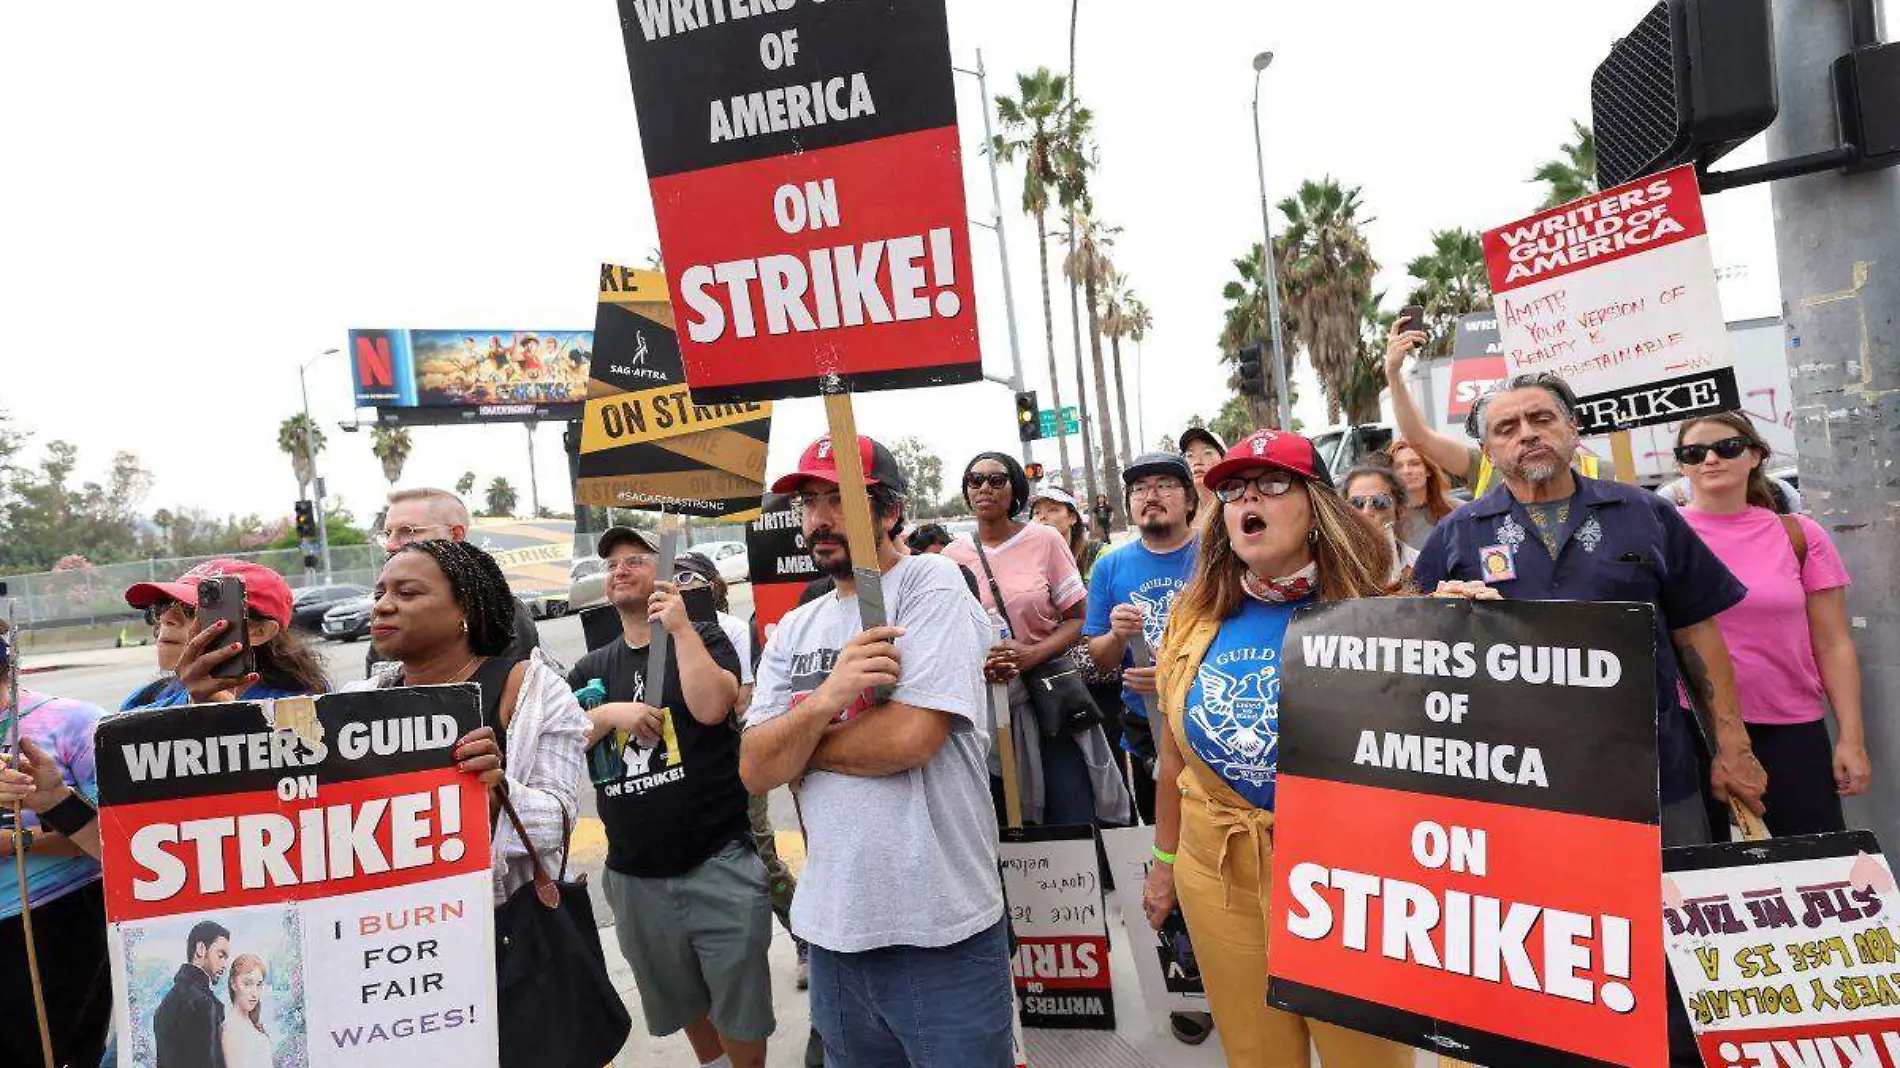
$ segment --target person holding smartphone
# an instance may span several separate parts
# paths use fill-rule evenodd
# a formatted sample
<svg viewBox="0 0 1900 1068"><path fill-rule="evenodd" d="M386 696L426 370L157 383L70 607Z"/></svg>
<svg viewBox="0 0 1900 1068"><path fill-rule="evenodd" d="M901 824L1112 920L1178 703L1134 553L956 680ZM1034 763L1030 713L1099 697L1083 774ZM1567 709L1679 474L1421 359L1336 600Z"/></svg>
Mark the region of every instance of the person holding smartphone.
<svg viewBox="0 0 1900 1068"><path fill-rule="evenodd" d="M747 793L739 775L739 734L732 723L743 675L738 653L716 619L711 584L690 559L668 576L657 576L658 551L639 530L617 526L600 535L596 550L606 564L606 593L620 617L623 636L578 660L567 681L576 690L599 678L608 690L604 702L589 710L592 775L608 846L603 893L615 917L619 946L634 976L649 1033L661 1038L684 1030L698 1063L764 1068L767 1040L776 1028L768 963L772 918L768 871L751 844ZM648 679L651 644L663 630L668 641L663 688Z"/></svg>
<svg viewBox="0 0 1900 1068"><path fill-rule="evenodd" d="M321 662L290 627L292 594L283 576L269 567L238 559L220 558L199 564L172 582L141 582L128 588L124 597L130 606L145 610L147 619L164 632L188 634L175 664L175 685L163 688L143 708L173 707L187 704L302 696L328 692L329 684ZM232 590L232 602L215 606L217 612L199 612L204 589ZM239 672L248 646L252 669Z"/></svg>

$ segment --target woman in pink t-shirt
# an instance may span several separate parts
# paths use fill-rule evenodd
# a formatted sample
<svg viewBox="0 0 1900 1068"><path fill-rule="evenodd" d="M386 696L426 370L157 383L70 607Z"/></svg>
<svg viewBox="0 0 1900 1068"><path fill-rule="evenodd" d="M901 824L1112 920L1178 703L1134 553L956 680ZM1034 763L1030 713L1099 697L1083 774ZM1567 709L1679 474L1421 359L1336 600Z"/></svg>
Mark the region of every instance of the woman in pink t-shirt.
<svg viewBox="0 0 1900 1068"><path fill-rule="evenodd" d="M1127 824L1132 803L1100 721L1080 730L1073 724L1039 722L1020 675L1065 654L1078 641L1086 610L1087 592L1065 538L1050 527L1018 520L1029 503L1030 486L1022 465L1004 453L980 453L965 469L962 492L979 525L971 539L959 538L942 553L974 573L986 609L999 610L1010 633L993 647L985 669L991 682L1008 682L1024 822L1050 824ZM999 607L991 589L991 577L1004 598Z"/></svg>
<svg viewBox="0 0 1900 1068"><path fill-rule="evenodd" d="M1675 455L1680 469L1693 485L1693 500L1682 512L1690 525L1748 589L1746 599L1716 618L1734 665L1743 714L1755 753L1768 773L1765 824L1775 836L1844 830L1840 798L1864 792L1872 775L1864 741L1859 667L1846 618L1845 590L1850 580L1825 530L1807 517L1777 515L1763 469L1771 451L1746 414L1727 412L1681 423ZM1830 742L1825 712L1831 705L1837 721L1838 740Z"/></svg>

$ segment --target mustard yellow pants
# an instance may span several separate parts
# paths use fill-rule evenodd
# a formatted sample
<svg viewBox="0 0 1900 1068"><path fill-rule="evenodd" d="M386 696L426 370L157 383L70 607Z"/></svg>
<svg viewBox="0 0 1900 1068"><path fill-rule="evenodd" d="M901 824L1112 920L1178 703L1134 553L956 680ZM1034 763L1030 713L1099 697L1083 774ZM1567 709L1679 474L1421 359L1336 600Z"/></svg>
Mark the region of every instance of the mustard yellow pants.
<svg viewBox="0 0 1900 1068"><path fill-rule="evenodd" d="M1345 1028L1274 1009L1267 1005L1267 936L1265 898L1271 872L1271 815L1253 810L1243 814L1217 808L1191 790L1182 800L1182 830L1175 871L1176 892L1188 925L1212 1013L1229 1068L1312 1068L1311 1049L1316 1046L1324 1068L1412 1068L1416 1060L1412 1048Z"/></svg>

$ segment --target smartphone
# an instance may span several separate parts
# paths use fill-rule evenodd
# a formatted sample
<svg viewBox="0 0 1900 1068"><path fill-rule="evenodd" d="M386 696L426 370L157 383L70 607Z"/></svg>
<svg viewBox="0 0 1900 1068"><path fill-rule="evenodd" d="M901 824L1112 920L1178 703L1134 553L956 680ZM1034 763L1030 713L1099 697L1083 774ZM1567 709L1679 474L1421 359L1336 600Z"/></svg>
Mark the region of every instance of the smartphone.
<svg viewBox="0 0 1900 1068"><path fill-rule="evenodd" d="M686 608L689 620L696 623L717 623L716 609L712 587L702 582L687 586L680 590L680 596Z"/></svg>
<svg viewBox="0 0 1900 1068"><path fill-rule="evenodd" d="M1426 328L1423 307L1418 305L1407 305L1400 309L1399 318L1402 332L1424 332Z"/></svg>
<svg viewBox="0 0 1900 1068"><path fill-rule="evenodd" d="M225 632L244 644L240 653L218 664L211 672L212 677L223 679L242 678L255 670L255 657L247 638L244 582L234 575L200 579L198 586L197 626L200 632L210 628L220 619L228 624Z"/></svg>

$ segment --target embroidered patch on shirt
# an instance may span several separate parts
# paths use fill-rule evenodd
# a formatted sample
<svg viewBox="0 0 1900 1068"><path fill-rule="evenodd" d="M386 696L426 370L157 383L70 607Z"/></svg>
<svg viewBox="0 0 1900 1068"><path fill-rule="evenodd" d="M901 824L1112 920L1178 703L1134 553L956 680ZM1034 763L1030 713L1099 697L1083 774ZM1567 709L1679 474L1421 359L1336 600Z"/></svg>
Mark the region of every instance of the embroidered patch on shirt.
<svg viewBox="0 0 1900 1068"><path fill-rule="evenodd" d="M1574 536L1577 541L1587 553L1593 554L1603 538L1603 531L1594 513L1587 520L1578 530Z"/></svg>
<svg viewBox="0 0 1900 1068"><path fill-rule="evenodd" d="M1480 548L1480 562L1483 581L1487 583L1494 583L1513 580L1517 577L1514 560L1514 550L1512 546L1500 544Z"/></svg>
<svg viewBox="0 0 1900 1068"><path fill-rule="evenodd" d="M1524 527L1517 523L1514 517L1507 516L1504 522L1496 528L1496 534L1501 547L1512 550L1521 545L1527 540L1528 534Z"/></svg>

